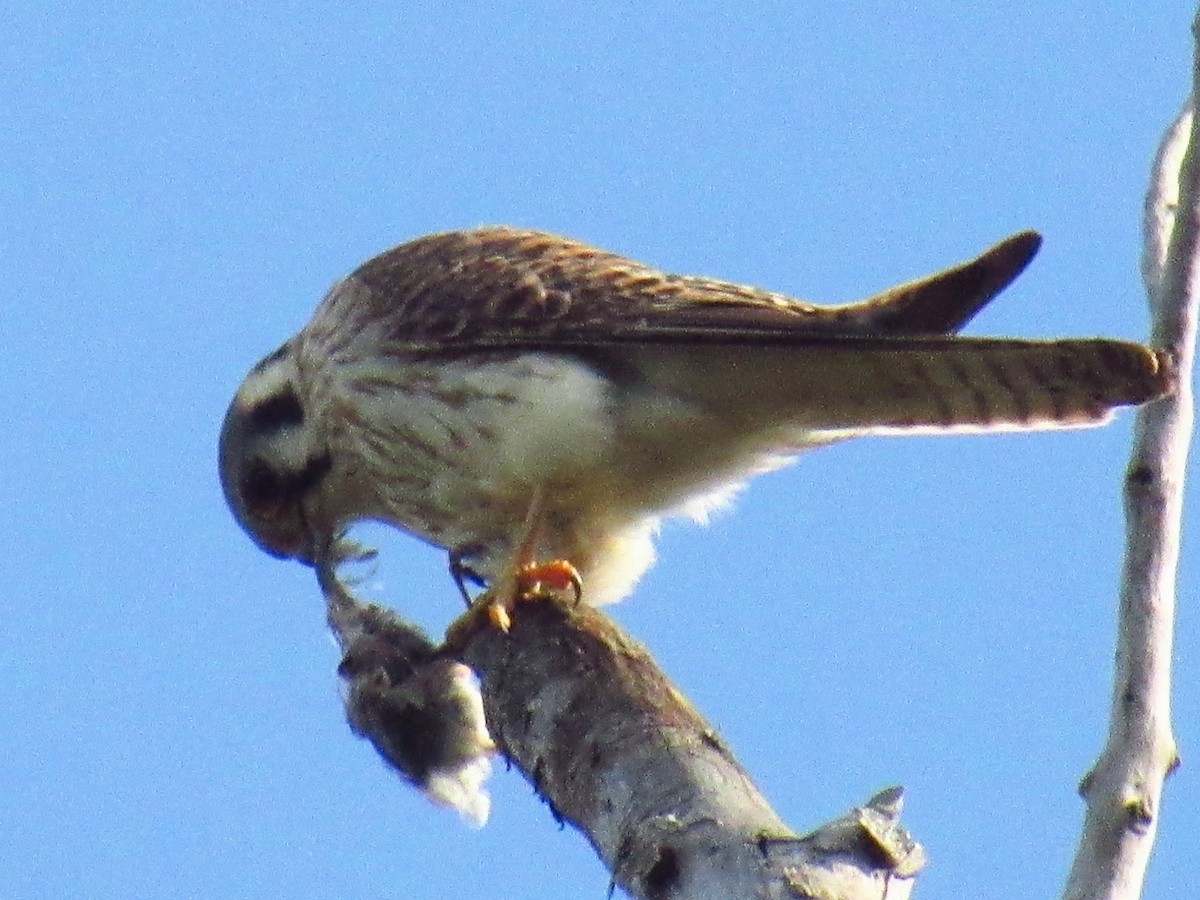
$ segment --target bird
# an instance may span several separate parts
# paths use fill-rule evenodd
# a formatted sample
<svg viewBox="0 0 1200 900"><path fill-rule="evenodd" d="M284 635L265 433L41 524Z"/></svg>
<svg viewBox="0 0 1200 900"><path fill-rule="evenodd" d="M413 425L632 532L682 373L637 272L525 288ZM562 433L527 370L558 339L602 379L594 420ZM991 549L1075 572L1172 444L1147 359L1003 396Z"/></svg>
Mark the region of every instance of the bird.
<svg viewBox="0 0 1200 900"><path fill-rule="evenodd" d="M432 234L404 243L369 260L331 288L303 329L252 368L232 399L219 438L219 470L226 501L243 529L268 554L318 567L332 541L357 521L380 520L446 551L455 578L488 586L510 582L514 570L576 587L583 602L598 606L627 597L654 560L653 538L665 517L686 516L702 521L752 477L788 463L803 451L862 435L975 432L1083 427L1105 423L1115 408L1153 401L1171 390L1170 354L1132 342L1099 338L1044 340L961 336L956 332L1018 276L1040 248L1041 236L1029 230L1010 236L972 260L846 305L820 306L779 293L705 277L672 274L572 239L533 230L497 226Z"/></svg>

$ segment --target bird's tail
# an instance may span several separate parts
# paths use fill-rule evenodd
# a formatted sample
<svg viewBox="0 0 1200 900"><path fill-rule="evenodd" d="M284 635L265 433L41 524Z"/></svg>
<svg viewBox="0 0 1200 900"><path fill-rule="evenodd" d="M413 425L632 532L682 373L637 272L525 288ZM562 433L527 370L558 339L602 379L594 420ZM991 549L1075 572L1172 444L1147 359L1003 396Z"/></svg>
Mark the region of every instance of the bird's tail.
<svg viewBox="0 0 1200 900"><path fill-rule="evenodd" d="M1051 341L933 336L929 337L847 337L801 341L785 347L706 346L685 348L658 347L647 375L654 389L673 394L715 427L761 433L774 427L786 431L867 433L1026 430L1089 426L1106 421L1116 407L1136 405L1161 397L1171 389L1172 379L1168 354L1133 343L1102 339L1074 339Z"/></svg>

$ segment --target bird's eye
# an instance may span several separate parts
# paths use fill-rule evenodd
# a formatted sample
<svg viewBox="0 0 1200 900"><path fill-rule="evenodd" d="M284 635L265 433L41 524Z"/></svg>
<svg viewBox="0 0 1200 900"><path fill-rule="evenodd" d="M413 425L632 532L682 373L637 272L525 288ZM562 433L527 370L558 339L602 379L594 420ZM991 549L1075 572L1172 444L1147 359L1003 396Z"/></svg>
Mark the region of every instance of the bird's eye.
<svg viewBox="0 0 1200 900"><path fill-rule="evenodd" d="M305 418L302 404L294 389L289 386L255 405L247 413L250 430L262 434L275 434L303 424Z"/></svg>

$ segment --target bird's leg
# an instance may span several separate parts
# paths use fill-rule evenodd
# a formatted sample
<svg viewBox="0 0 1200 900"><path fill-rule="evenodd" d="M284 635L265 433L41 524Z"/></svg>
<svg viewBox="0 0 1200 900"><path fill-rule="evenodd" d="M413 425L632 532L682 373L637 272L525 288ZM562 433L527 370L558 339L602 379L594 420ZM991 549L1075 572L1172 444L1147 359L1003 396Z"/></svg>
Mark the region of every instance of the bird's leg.
<svg viewBox="0 0 1200 900"><path fill-rule="evenodd" d="M489 617L498 628L506 632L512 623L508 613L517 601L534 597L546 590L572 590L578 603L582 594L582 579L573 565L567 559L557 559L538 563L534 558L545 523L545 489L539 485L534 491L523 527L522 538L515 551L512 569L513 589L503 591L489 609Z"/></svg>
<svg viewBox="0 0 1200 900"><path fill-rule="evenodd" d="M467 581L481 587L485 585L483 578L464 560L465 552L460 550L451 550L449 557L449 571L461 594L465 604L469 608L472 604L472 597L467 587Z"/></svg>
<svg viewBox="0 0 1200 900"><path fill-rule="evenodd" d="M496 581L492 582L483 593L476 598L468 612L449 627L449 638L452 642L464 636L466 631L476 626L481 615L485 615L489 623L503 632L507 632L511 626L511 613L517 603L537 596L547 590L573 590L577 603L582 593L582 579L573 565L563 558L539 563L534 559L541 536L545 519L544 489L539 486L534 491L511 562Z"/></svg>
<svg viewBox="0 0 1200 900"><path fill-rule="evenodd" d="M582 591L582 581L574 566L567 560L560 559L543 562L534 561L545 523L545 489L540 485L534 489L521 531L521 537L514 551L512 562L497 581L489 587L477 601L482 604L490 622L504 633L511 627L511 613L517 602L534 597L545 590L573 590L578 601Z"/></svg>

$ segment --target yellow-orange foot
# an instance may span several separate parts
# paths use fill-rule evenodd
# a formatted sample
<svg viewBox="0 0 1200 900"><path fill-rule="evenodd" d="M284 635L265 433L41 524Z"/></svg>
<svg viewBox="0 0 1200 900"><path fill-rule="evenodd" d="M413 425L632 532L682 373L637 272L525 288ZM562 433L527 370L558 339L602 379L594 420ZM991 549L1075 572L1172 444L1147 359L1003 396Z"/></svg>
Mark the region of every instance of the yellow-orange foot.
<svg viewBox="0 0 1200 900"><path fill-rule="evenodd" d="M447 643L461 647L475 630L488 623L504 633L508 632L512 623L512 613L517 603L550 591L573 590L576 603L581 599L582 579L575 567L563 558L540 563L534 561L545 519L545 489L539 485L533 489L519 541L514 549L511 563L506 567L503 575L495 581L478 597L465 614L453 623L447 633Z"/></svg>
<svg viewBox="0 0 1200 900"><path fill-rule="evenodd" d="M522 566L517 570L515 578L516 583L515 600L528 599L546 591L565 591L569 589L573 592L575 602L580 601L582 594L582 578L574 566L564 558L541 563L529 563Z"/></svg>
<svg viewBox="0 0 1200 900"><path fill-rule="evenodd" d="M470 609L450 626L447 633L447 642L453 645L463 645L475 630L489 624L505 634L511 629L513 611L519 602L535 599L549 591L572 591L576 603L580 600L582 593L582 579L575 567L568 561L559 559L540 563L528 563L518 566L509 574L492 585L472 603Z"/></svg>

